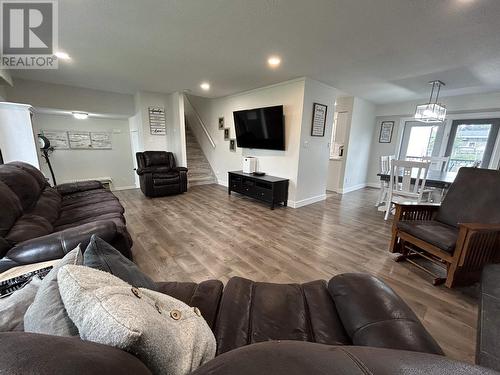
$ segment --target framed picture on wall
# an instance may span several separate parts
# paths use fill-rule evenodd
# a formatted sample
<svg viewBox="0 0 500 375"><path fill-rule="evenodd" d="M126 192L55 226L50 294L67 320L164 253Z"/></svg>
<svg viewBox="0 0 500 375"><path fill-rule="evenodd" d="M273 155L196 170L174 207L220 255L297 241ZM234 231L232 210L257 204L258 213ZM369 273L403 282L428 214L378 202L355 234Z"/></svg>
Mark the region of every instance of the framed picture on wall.
<svg viewBox="0 0 500 375"><path fill-rule="evenodd" d="M219 130L223 130L224 128L225 123L224 118L225 117L219 117L218 120L218 128Z"/></svg>
<svg viewBox="0 0 500 375"><path fill-rule="evenodd" d="M326 122L327 116L327 105L320 104L318 103L314 103L313 106L312 127L311 132L311 136L324 137L325 133Z"/></svg>
<svg viewBox="0 0 500 375"><path fill-rule="evenodd" d="M224 128L224 140L228 141L230 138L230 129L228 128Z"/></svg>
<svg viewBox="0 0 500 375"><path fill-rule="evenodd" d="M231 152L236 152L236 140L234 139L230 139L229 148Z"/></svg>
<svg viewBox="0 0 500 375"><path fill-rule="evenodd" d="M392 135L394 126L394 121L382 121L381 126L379 138L379 143L391 143L392 139Z"/></svg>

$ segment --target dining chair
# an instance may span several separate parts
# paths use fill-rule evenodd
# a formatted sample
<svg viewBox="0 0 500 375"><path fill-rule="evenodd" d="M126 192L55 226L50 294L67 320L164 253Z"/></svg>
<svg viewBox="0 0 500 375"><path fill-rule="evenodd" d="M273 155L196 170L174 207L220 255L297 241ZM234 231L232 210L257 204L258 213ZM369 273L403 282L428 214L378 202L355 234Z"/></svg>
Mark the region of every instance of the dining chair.
<svg viewBox="0 0 500 375"><path fill-rule="evenodd" d="M440 171L443 172L447 171L448 166L450 158L449 156L447 157L443 157L425 156L427 157L422 157L422 161L425 162L429 162L430 164L430 170Z"/></svg>
<svg viewBox="0 0 500 375"><path fill-rule="evenodd" d="M390 173L391 162L395 159L395 155L385 155L380 157L379 164L379 173L382 175L386 175ZM375 206L378 207L383 203L387 201L389 182L381 180L380 192Z"/></svg>
<svg viewBox="0 0 500 375"><path fill-rule="evenodd" d="M392 209L393 203L400 203L412 202L421 203L423 198L424 194L428 194L432 191L424 189L430 164L429 162L423 162L400 160L393 160L391 164L387 203L385 207L385 220L387 220Z"/></svg>
<svg viewBox="0 0 500 375"><path fill-rule="evenodd" d="M422 157L422 161L431 163L429 170L433 171L442 172L446 172L448 169L448 165L451 157L438 157L431 156L427 157ZM436 203L440 203L443 199L446 192L445 189L439 188L428 188L433 191L431 194L432 198L432 202Z"/></svg>

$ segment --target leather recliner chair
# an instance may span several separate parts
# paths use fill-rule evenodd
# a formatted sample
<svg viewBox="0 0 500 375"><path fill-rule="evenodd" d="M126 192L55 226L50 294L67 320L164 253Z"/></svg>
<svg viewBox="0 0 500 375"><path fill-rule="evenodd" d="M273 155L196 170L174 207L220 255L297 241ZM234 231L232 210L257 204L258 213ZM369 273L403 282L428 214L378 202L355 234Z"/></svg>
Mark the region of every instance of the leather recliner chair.
<svg viewBox="0 0 500 375"><path fill-rule="evenodd" d="M143 193L148 197L158 197L183 193L187 191L187 173L188 169L184 167L177 167L173 153L164 151L146 151L136 153L137 165L138 165L137 172L140 178L140 187Z"/></svg>

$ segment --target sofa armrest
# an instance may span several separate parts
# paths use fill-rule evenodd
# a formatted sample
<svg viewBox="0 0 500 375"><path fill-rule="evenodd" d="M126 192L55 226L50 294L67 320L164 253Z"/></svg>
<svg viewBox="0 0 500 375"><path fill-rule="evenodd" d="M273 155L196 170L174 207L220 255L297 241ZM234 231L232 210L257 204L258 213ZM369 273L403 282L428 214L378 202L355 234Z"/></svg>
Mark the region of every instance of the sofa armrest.
<svg viewBox="0 0 500 375"><path fill-rule="evenodd" d="M149 168L145 167L146 168L137 168L136 171L139 176L143 175L147 173L153 173L153 168Z"/></svg>
<svg viewBox="0 0 500 375"><path fill-rule="evenodd" d="M361 346L368 346L429 353L443 355L443 351L424 327L415 314L405 302L387 285L382 280L367 274L350 273L336 276L329 281L328 289L336 307L341 320L354 345Z"/></svg>
<svg viewBox="0 0 500 375"><path fill-rule="evenodd" d="M85 191L98 189L102 189L103 187L102 183L98 181L81 181L83 182L78 182L62 184L56 186L57 191L62 195L72 194L75 193Z"/></svg>
<svg viewBox="0 0 500 375"><path fill-rule="evenodd" d="M105 345L82 340L78 337L63 337L21 332L0 333L0 340L4 344L0 354L0 374L33 374L46 375L51 374L68 375L127 374L150 375L151 373L145 365L135 356L119 349Z"/></svg>
<svg viewBox="0 0 500 375"><path fill-rule="evenodd" d="M91 235L95 234L107 242L111 242L117 236L118 232L117 228L114 222L110 221L97 221L39 237L19 243L8 251L4 258L0 259L0 273L5 271L10 268L26 264L32 264L61 258L67 253L72 250L80 243L83 252L89 243Z"/></svg>

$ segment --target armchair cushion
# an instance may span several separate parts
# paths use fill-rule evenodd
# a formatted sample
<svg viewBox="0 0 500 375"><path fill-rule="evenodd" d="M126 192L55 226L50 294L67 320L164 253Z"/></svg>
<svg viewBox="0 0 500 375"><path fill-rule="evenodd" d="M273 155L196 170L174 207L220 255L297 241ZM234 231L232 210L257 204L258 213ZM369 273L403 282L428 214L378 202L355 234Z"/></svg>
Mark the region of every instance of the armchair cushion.
<svg viewBox="0 0 500 375"><path fill-rule="evenodd" d="M398 229L427 242L451 254L453 253L458 236L458 228L433 220L428 221L400 221L397 225Z"/></svg>
<svg viewBox="0 0 500 375"><path fill-rule="evenodd" d="M156 151L145 151L144 154L145 167L160 166L167 166L173 168L175 167L175 161L172 153L168 152Z"/></svg>
<svg viewBox="0 0 500 375"><path fill-rule="evenodd" d="M461 168L458 173L454 182L451 186L436 216L436 220L448 225L456 226L460 223L500 223L500 171L475 168Z"/></svg>

